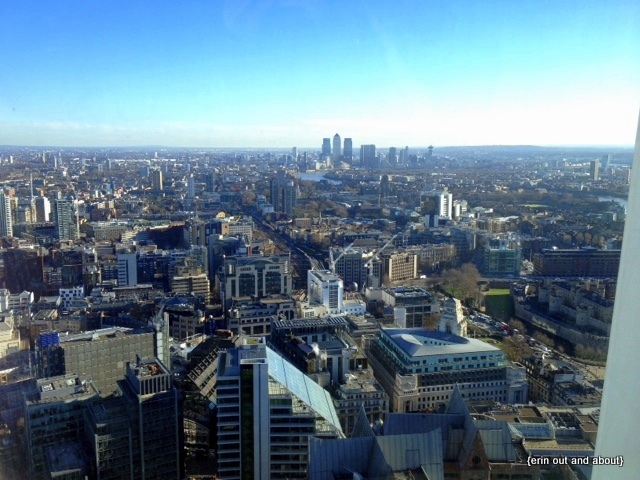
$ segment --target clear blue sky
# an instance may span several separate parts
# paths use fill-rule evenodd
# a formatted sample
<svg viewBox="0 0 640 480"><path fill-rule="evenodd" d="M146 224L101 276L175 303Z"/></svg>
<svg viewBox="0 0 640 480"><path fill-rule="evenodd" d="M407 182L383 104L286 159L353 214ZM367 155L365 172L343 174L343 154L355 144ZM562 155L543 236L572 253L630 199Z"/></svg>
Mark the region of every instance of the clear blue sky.
<svg viewBox="0 0 640 480"><path fill-rule="evenodd" d="M640 107L640 1L490 1L229 0L225 1L84 1L0 1L0 144L82 146L150 145L185 146L320 146L323 136L353 137L354 144L369 143L386 146L506 144L567 145L632 145Z"/></svg>

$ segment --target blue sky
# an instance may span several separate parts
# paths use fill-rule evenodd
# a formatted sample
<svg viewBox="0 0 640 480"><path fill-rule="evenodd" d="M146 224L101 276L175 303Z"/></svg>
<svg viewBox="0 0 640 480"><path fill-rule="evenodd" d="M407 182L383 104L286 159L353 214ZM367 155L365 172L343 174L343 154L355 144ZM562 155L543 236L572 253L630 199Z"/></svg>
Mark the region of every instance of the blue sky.
<svg viewBox="0 0 640 480"><path fill-rule="evenodd" d="M53 2L0 2L0 144L81 146L154 145L206 147L244 146L319 147L323 138L337 133L361 143L389 146L508 144L563 145L632 145L640 107L640 1L404 1L239 0L219 1L112 1L104 2L71 1Z"/></svg>

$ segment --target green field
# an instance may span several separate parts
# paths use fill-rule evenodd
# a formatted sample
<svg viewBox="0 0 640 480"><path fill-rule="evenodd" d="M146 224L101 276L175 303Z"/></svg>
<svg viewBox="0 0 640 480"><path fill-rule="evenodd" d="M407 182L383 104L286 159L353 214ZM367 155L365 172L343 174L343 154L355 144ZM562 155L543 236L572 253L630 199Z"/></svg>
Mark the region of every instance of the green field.
<svg viewBox="0 0 640 480"><path fill-rule="evenodd" d="M511 298L509 289L492 289L485 293L485 299L486 313L491 316L499 320L508 321L513 317L514 312L512 299Z"/></svg>

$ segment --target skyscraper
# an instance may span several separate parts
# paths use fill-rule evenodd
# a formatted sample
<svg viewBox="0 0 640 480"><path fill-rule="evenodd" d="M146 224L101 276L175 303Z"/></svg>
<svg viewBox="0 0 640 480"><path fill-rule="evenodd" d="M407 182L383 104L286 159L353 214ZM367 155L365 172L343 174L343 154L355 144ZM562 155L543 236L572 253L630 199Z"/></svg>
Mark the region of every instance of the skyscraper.
<svg viewBox="0 0 640 480"><path fill-rule="evenodd" d="M2 191L0 191L0 236L13 236L10 198Z"/></svg>
<svg viewBox="0 0 640 480"><path fill-rule="evenodd" d="M191 199L195 198L195 180L193 174L190 174L187 181L187 198Z"/></svg>
<svg viewBox="0 0 640 480"><path fill-rule="evenodd" d="M633 167L628 200L629 209L624 229L623 242L616 296L611 329L606 370L606 380L603 393L596 445L596 456L615 458L619 456L625 460L621 467L606 465L593 466L592 480L618 480L634 478L640 470L640 458L637 454L640 449L640 442L637 433L640 429L640 418L637 414L637 401L640 383L640 351L637 347L637 340L640 333L640 325L637 321L637 287L640 283L640 257L637 253L640 248L640 170ZM640 165L640 117L639 120L635 146L634 165Z"/></svg>
<svg viewBox="0 0 640 480"><path fill-rule="evenodd" d="M285 171L280 171L277 176L271 179L270 184L271 204L273 205L274 211L292 215L293 211L296 206L297 195L297 191L293 180L288 180L285 175Z"/></svg>
<svg viewBox="0 0 640 480"><path fill-rule="evenodd" d="M221 479L307 479L308 442L311 437L344 438L336 412L328 392L268 347L263 337L244 337L241 347L221 352L218 365L217 401L218 421L218 474Z"/></svg>
<svg viewBox="0 0 640 480"><path fill-rule="evenodd" d="M360 164L365 167L370 168L378 168L378 160L376 156L376 149L375 145L361 145L360 150Z"/></svg>
<svg viewBox="0 0 640 480"><path fill-rule="evenodd" d="M55 235L58 240L71 240L75 238L75 229L73 216L73 206L71 201L62 199L56 199L53 203L52 220L55 225Z"/></svg>
<svg viewBox="0 0 640 480"><path fill-rule="evenodd" d="M590 179L595 181L599 180L599 160L592 160L590 163Z"/></svg>
<svg viewBox="0 0 640 480"><path fill-rule="evenodd" d="M322 156L330 156L331 154L331 139L329 138L323 138L322 149Z"/></svg>
<svg viewBox="0 0 640 480"><path fill-rule="evenodd" d="M153 170L151 173L151 178L152 186L153 190L158 191L162 191L163 189L163 175L162 171L158 170Z"/></svg>
<svg viewBox="0 0 640 480"><path fill-rule="evenodd" d="M348 163L352 163L353 157L353 147L352 138L345 138L344 141L344 146L343 153L344 161Z"/></svg>
<svg viewBox="0 0 640 480"><path fill-rule="evenodd" d="M338 133L336 133L333 138L333 146L332 153L334 161L339 161L342 155L342 152L341 139Z"/></svg>

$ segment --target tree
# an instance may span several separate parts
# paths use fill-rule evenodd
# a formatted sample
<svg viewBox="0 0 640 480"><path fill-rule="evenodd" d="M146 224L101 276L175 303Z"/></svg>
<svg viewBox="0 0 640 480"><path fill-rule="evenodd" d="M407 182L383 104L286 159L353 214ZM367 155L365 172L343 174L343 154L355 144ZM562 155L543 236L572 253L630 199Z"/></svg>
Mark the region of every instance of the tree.
<svg viewBox="0 0 640 480"><path fill-rule="evenodd" d="M432 312L434 313L425 314L423 317L422 322L422 326L427 329L430 330L436 330L438 322L440 318L440 312Z"/></svg>

